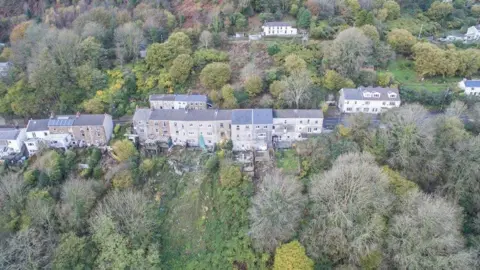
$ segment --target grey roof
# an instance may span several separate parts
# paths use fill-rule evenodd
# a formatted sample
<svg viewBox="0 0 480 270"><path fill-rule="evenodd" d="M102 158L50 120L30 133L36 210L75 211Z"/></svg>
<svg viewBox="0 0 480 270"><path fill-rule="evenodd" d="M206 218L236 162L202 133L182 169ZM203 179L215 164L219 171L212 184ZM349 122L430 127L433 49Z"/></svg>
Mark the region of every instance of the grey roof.
<svg viewBox="0 0 480 270"><path fill-rule="evenodd" d="M48 125L49 119L35 119L33 120L29 120L26 131L29 132L41 131L45 131L48 130Z"/></svg>
<svg viewBox="0 0 480 270"><path fill-rule="evenodd" d="M142 120L146 119L151 120L157 120L180 121L204 121L227 120L231 120L231 110L192 110L162 109L156 110L146 109L138 109L134 116L134 120L140 119ZM148 112L144 111L148 110Z"/></svg>
<svg viewBox="0 0 480 270"><path fill-rule="evenodd" d="M20 130L19 129L11 128L0 128L0 140L15 140L18 136L20 132Z"/></svg>
<svg viewBox="0 0 480 270"><path fill-rule="evenodd" d="M200 95L196 94L192 95L178 94L158 94L156 95L150 95L149 99L150 101L155 100L162 101L173 101L192 102L207 102L207 96L205 95Z"/></svg>
<svg viewBox="0 0 480 270"><path fill-rule="evenodd" d="M465 82L465 86L468 87L480 87L480 80L466 80Z"/></svg>
<svg viewBox="0 0 480 270"><path fill-rule="evenodd" d="M252 110L250 109L236 109L238 110L233 110L231 115L232 125L239 125L252 124Z"/></svg>
<svg viewBox="0 0 480 270"><path fill-rule="evenodd" d="M133 117L133 121L146 121L149 119L151 111L151 109L145 108L137 108L135 112Z"/></svg>
<svg viewBox="0 0 480 270"><path fill-rule="evenodd" d="M76 118L73 125L76 126L85 126L90 125L94 126L96 125L100 126L103 125L105 118L108 115L104 114L80 114L80 116L79 117L73 116L76 117Z"/></svg>
<svg viewBox="0 0 480 270"><path fill-rule="evenodd" d="M233 110L232 115L232 124L236 125L255 124L272 124L273 120L272 109L239 109L237 110Z"/></svg>
<svg viewBox="0 0 480 270"><path fill-rule="evenodd" d="M273 116L272 109L253 109L253 115L252 113L253 120L253 124L272 124L273 122Z"/></svg>
<svg viewBox="0 0 480 270"><path fill-rule="evenodd" d="M276 21L272 22L265 22L264 25L265 26L292 26L293 24L289 22L281 22Z"/></svg>
<svg viewBox="0 0 480 270"><path fill-rule="evenodd" d="M323 114L322 110L300 110L290 109L286 109L284 110L273 110L273 117L276 118L323 118Z"/></svg>
<svg viewBox="0 0 480 270"><path fill-rule="evenodd" d="M79 116L73 115L63 115L57 116L53 118L48 119L48 126L94 126L98 125L99 126L103 125L103 123L105 119L106 114L80 114Z"/></svg>
<svg viewBox="0 0 480 270"><path fill-rule="evenodd" d="M343 88L344 98L347 100L375 100L396 101L400 101L400 96L398 90L399 89L393 88L371 87L360 87L355 89L349 88ZM375 97L372 95L371 97L367 97L363 96L364 92L369 92L373 93L376 92L380 94L380 97ZM393 98L389 98L388 95L390 93L395 93L397 97Z"/></svg>

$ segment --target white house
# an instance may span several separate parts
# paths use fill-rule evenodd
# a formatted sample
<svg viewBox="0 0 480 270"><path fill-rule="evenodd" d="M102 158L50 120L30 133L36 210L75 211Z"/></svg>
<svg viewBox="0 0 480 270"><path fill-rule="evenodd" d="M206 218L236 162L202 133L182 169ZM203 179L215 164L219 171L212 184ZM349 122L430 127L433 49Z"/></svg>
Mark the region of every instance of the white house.
<svg viewBox="0 0 480 270"><path fill-rule="evenodd" d="M477 26L472 26L467 29L467 33L465 34L465 38L467 41L476 40L480 39L480 25L475 25Z"/></svg>
<svg viewBox="0 0 480 270"><path fill-rule="evenodd" d="M0 64L0 76L4 77L7 76L9 71L12 66L12 63L8 62L3 62L1 63Z"/></svg>
<svg viewBox="0 0 480 270"><path fill-rule="evenodd" d="M194 95L176 94L157 94L155 95L150 95L149 100L150 108L157 109L192 109L196 110L207 109L207 95L200 95L192 94Z"/></svg>
<svg viewBox="0 0 480 270"><path fill-rule="evenodd" d="M465 79L460 82L459 82L458 86L463 90L464 90L466 95L480 96L480 80L467 80Z"/></svg>
<svg viewBox="0 0 480 270"><path fill-rule="evenodd" d="M392 108L395 107L399 107L401 103L400 96L397 88L366 87L366 88L361 87L356 89L344 88L340 90L339 95L338 107L342 113L356 113L360 112L377 114Z"/></svg>
<svg viewBox="0 0 480 270"><path fill-rule="evenodd" d="M0 157L9 156L7 155L21 153L22 151L23 145L26 138L25 133L25 129L9 128L0 128Z"/></svg>
<svg viewBox="0 0 480 270"><path fill-rule="evenodd" d="M285 22L265 22L265 23L262 27L263 31L263 35L268 36L273 36L277 35L280 36L297 35L297 28L293 28L291 23Z"/></svg>
<svg viewBox="0 0 480 270"><path fill-rule="evenodd" d="M29 155L35 154L39 149L42 144L47 147L56 148L63 148L65 149L71 145L74 140L73 135L67 132L63 133L51 134L49 130L48 124L50 119L33 119L29 121L26 130L26 139L25 144L28 151Z"/></svg>

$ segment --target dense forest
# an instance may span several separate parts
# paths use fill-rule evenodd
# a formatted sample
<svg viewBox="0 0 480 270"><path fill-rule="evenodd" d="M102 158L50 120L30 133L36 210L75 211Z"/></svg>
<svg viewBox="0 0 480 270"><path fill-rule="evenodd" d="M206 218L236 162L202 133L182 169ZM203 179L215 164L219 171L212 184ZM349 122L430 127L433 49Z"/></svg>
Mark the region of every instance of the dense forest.
<svg viewBox="0 0 480 270"><path fill-rule="evenodd" d="M480 104L476 98L465 96L456 85L461 79L480 76L480 43L442 43L437 40L452 33L465 33L468 28L479 23L480 5L468 0L439 1L423 0L182 0L47 0L35 1L0 0L0 20L1 62L11 62L12 66L0 82L0 114L6 118L46 117L52 113L109 113L115 118L132 115L137 106L147 106L148 96L154 93L206 93L216 108L315 108L327 111L326 99L345 87L369 86L398 87L404 105L381 115L379 124L364 114L352 115L332 132L294 144L295 148L272 152L272 160L259 165L262 169L253 177L243 171L228 142L211 153L187 148L156 154L137 148L123 137L128 125L115 127L110 152L89 148L61 151L44 149L20 166L0 167L0 269L476 269L480 268ZM293 22L304 34L294 37L266 37L251 42L244 36L260 33L262 24L269 21Z"/></svg>

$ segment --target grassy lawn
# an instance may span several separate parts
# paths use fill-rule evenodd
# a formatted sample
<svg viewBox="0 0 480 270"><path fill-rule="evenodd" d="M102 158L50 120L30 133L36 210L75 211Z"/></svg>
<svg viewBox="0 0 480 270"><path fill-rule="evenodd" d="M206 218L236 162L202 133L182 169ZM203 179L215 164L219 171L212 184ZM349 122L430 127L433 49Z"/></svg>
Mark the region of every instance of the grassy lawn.
<svg viewBox="0 0 480 270"><path fill-rule="evenodd" d="M387 71L388 71L394 74L396 80L402 85L409 88L417 90L421 90L425 89L431 91L441 91L445 90L449 87L453 86L462 79L459 77L452 77L444 78L440 77L426 78L422 81L421 78L418 78L414 68L414 62L410 60L400 58L394 61L391 61L388 67Z"/></svg>
<svg viewBox="0 0 480 270"><path fill-rule="evenodd" d="M294 150L288 149L290 150L279 150L275 152L277 164L277 167L282 169L283 172L288 173L295 174L298 172L299 168L299 162L298 158L295 154Z"/></svg>

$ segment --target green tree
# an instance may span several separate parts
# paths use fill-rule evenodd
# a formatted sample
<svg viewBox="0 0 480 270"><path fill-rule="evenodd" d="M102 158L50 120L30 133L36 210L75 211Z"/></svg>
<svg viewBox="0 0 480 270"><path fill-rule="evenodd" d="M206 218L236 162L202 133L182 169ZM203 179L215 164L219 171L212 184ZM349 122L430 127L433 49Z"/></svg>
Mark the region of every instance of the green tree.
<svg viewBox="0 0 480 270"><path fill-rule="evenodd" d="M254 97L261 93L263 89L263 84L262 80L259 76L255 75L252 75L247 78L245 82L245 89L249 95L250 97Z"/></svg>
<svg viewBox="0 0 480 270"><path fill-rule="evenodd" d="M143 34L140 28L136 26L136 24L129 22L118 27L115 31L114 38L115 42L117 59L120 63L122 65L127 62L132 60L136 60L139 56L140 44L143 40Z"/></svg>
<svg viewBox="0 0 480 270"><path fill-rule="evenodd" d="M234 94L234 89L231 85L227 84L228 85L224 85L221 90L223 101L223 107L232 109L238 107L238 103L236 98Z"/></svg>
<svg viewBox="0 0 480 270"><path fill-rule="evenodd" d="M220 171L220 182L223 188L224 187L231 188L240 185L242 181L242 174L240 169L238 166L225 164L221 166Z"/></svg>
<svg viewBox="0 0 480 270"><path fill-rule="evenodd" d="M285 82L276 80L270 84L269 91L272 96L277 99L282 97L285 90L287 86L286 86Z"/></svg>
<svg viewBox="0 0 480 270"><path fill-rule="evenodd" d="M191 54L192 46L191 40L185 33L181 32L177 32L172 34L166 42L162 43L155 43L149 46L147 50L147 54L145 60L149 68L158 72L162 67L168 68L176 57L181 54Z"/></svg>
<svg viewBox="0 0 480 270"><path fill-rule="evenodd" d="M377 85L384 87L386 87L390 85L393 82L394 76L392 73L388 72L379 72L377 75Z"/></svg>
<svg viewBox="0 0 480 270"><path fill-rule="evenodd" d="M295 54L289 54L285 59L285 61L284 66L287 72L291 74L297 72L299 72L306 69L307 65L305 61L297 55Z"/></svg>
<svg viewBox="0 0 480 270"><path fill-rule="evenodd" d="M376 43L380 41L380 36L376 27L372 25L368 24L361 26L361 29L365 36L366 36L371 39L374 43Z"/></svg>
<svg viewBox="0 0 480 270"><path fill-rule="evenodd" d="M432 44L428 43L418 43L413 46L412 50L414 55L415 61L415 68L417 72L420 76L433 76L437 75L442 74L442 70L446 70L449 63L445 59L443 50Z"/></svg>
<svg viewBox="0 0 480 270"><path fill-rule="evenodd" d="M387 40L389 45L397 52L404 54L410 54L412 51L412 46L413 46L417 43L417 39L407 30L403 29L393 29L389 34L388 32Z"/></svg>
<svg viewBox="0 0 480 270"><path fill-rule="evenodd" d="M276 270L313 270L313 261L307 256L305 252L305 248L297 241L293 241L289 243L282 245L276 249L275 254L273 269Z"/></svg>
<svg viewBox="0 0 480 270"><path fill-rule="evenodd" d="M169 71L171 77L173 81L179 84L183 84L187 79L193 66L193 58L186 54L181 54L175 58Z"/></svg>
<svg viewBox="0 0 480 270"><path fill-rule="evenodd" d="M217 90L227 83L230 79L231 74L231 70L229 65L225 63L214 62L207 65L205 67L200 74L200 79L203 86L210 89Z"/></svg>
<svg viewBox="0 0 480 270"><path fill-rule="evenodd" d="M452 3L445 2L435 1L430 7L427 13L427 14L432 20L437 21L442 21L446 19L454 10Z"/></svg>
<svg viewBox="0 0 480 270"><path fill-rule="evenodd" d="M131 141L127 139L123 139L125 140L121 140L117 141L112 145L114 157L120 162L126 161L127 160L131 157L135 156L139 153Z"/></svg>
<svg viewBox="0 0 480 270"><path fill-rule="evenodd" d="M311 19L311 14L309 10L302 7L298 12L297 15L297 26L301 28L308 28L310 27Z"/></svg>
<svg viewBox="0 0 480 270"><path fill-rule="evenodd" d="M91 268L93 265L95 257L95 252L93 244L89 241L87 237L79 237L75 235L75 233L70 232L62 235L60 242L55 251L53 262L53 269L57 270L66 269L82 269Z"/></svg>
<svg viewBox="0 0 480 270"><path fill-rule="evenodd" d="M388 0L390 1L386 1L383 5L383 9L384 7L387 11L387 19L390 20L394 20L400 17L400 6L397 2L393 0Z"/></svg>
<svg viewBox="0 0 480 270"><path fill-rule="evenodd" d="M333 70L327 70L325 74L324 81L324 86L328 89L332 91L337 91L343 88L351 88L355 87L355 84L350 79L342 77L343 76Z"/></svg>
<svg viewBox="0 0 480 270"><path fill-rule="evenodd" d="M477 16L475 17L480 17L480 4L476 4L471 7L471 11L472 15Z"/></svg>

